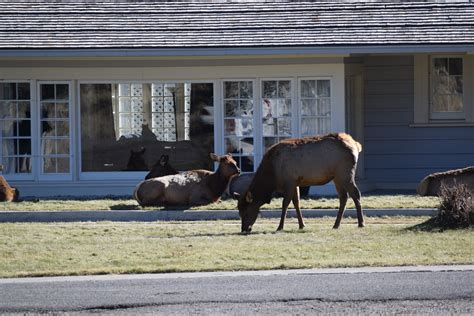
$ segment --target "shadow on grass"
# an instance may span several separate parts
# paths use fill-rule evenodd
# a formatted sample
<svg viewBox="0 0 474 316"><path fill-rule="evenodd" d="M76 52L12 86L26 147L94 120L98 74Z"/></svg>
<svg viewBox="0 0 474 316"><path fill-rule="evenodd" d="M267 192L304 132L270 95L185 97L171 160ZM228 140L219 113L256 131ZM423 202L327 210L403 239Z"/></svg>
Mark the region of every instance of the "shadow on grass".
<svg viewBox="0 0 474 316"><path fill-rule="evenodd" d="M111 205L110 208L112 210L142 210L142 209L139 205L131 204L123 204L123 203L121 204Z"/></svg>
<svg viewBox="0 0 474 316"><path fill-rule="evenodd" d="M470 226L465 226L467 225L461 226L453 227L440 224L437 218L433 217L422 223L406 228L406 230L411 231L417 231L430 232L439 233L448 230L458 230L473 229L474 227Z"/></svg>

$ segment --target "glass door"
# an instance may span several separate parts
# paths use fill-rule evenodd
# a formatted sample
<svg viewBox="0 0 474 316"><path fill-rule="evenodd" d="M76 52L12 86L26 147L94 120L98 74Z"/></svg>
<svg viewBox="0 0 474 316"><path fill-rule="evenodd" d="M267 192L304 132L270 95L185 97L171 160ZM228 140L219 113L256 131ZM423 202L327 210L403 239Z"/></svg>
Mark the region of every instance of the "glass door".
<svg viewBox="0 0 474 316"><path fill-rule="evenodd" d="M71 178L71 134L70 119L71 87L70 82L38 82L39 116L40 168L40 177L44 179L66 179Z"/></svg>

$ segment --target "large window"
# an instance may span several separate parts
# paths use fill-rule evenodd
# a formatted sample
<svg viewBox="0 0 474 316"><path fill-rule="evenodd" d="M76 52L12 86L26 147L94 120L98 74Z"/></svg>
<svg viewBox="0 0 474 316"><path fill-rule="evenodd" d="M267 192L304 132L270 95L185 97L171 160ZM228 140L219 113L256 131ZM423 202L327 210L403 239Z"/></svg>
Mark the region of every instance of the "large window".
<svg viewBox="0 0 474 316"><path fill-rule="evenodd" d="M83 172L119 171L148 171L163 153L169 155L171 165L178 170L186 170L202 168L214 169L208 153L214 152L214 122L213 83L152 82L148 83L128 82L126 83L80 83L81 131L81 163ZM140 153L145 163L135 163L131 160L137 157L136 153Z"/></svg>
<svg viewBox="0 0 474 316"><path fill-rule="evenodd" d="M0 82L0 115L1 145L0 149L1 153L1 164L3 168L3 174L30 174L32 171L32 161L31 116L30 89L30 83L26 82Z"/></svg>

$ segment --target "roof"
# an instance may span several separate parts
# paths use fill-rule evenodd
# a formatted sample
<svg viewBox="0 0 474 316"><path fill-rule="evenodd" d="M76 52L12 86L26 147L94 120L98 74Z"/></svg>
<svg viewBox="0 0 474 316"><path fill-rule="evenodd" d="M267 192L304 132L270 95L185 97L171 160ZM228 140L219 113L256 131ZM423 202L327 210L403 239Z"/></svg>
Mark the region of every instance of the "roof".
<svg viewBox="0 0 474 316"><path fill-rule="evenodd" d="M0 0L0 51L37 50L124 50L132 51L142 49L152 50L239 49L287 49L296 48L311 49L380 47L451 46L474 47L474 3L466 2L335 2L209 2L115 1L60 1L56 0L28 1Z"/></svg>

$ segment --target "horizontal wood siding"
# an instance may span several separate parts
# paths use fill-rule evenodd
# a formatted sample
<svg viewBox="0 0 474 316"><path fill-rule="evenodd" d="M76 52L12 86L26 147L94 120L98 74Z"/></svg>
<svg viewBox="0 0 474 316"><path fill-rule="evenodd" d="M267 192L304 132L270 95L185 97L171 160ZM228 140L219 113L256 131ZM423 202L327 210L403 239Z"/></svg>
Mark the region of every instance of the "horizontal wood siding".
<svg viewBox="0 0 474 316"><path fill-rule="evenodd" d="M413 56L373 56L365 58L365 87L364 124L365 144L364 148L365 160L365 171L366 179L377 186L387 188L391 187L395 188L406 187L415 189L416 185L422 178L430 173L474 165L474 127L409 127L413 123L414 109L413 97L414 91L413 64Z"/></svg>

